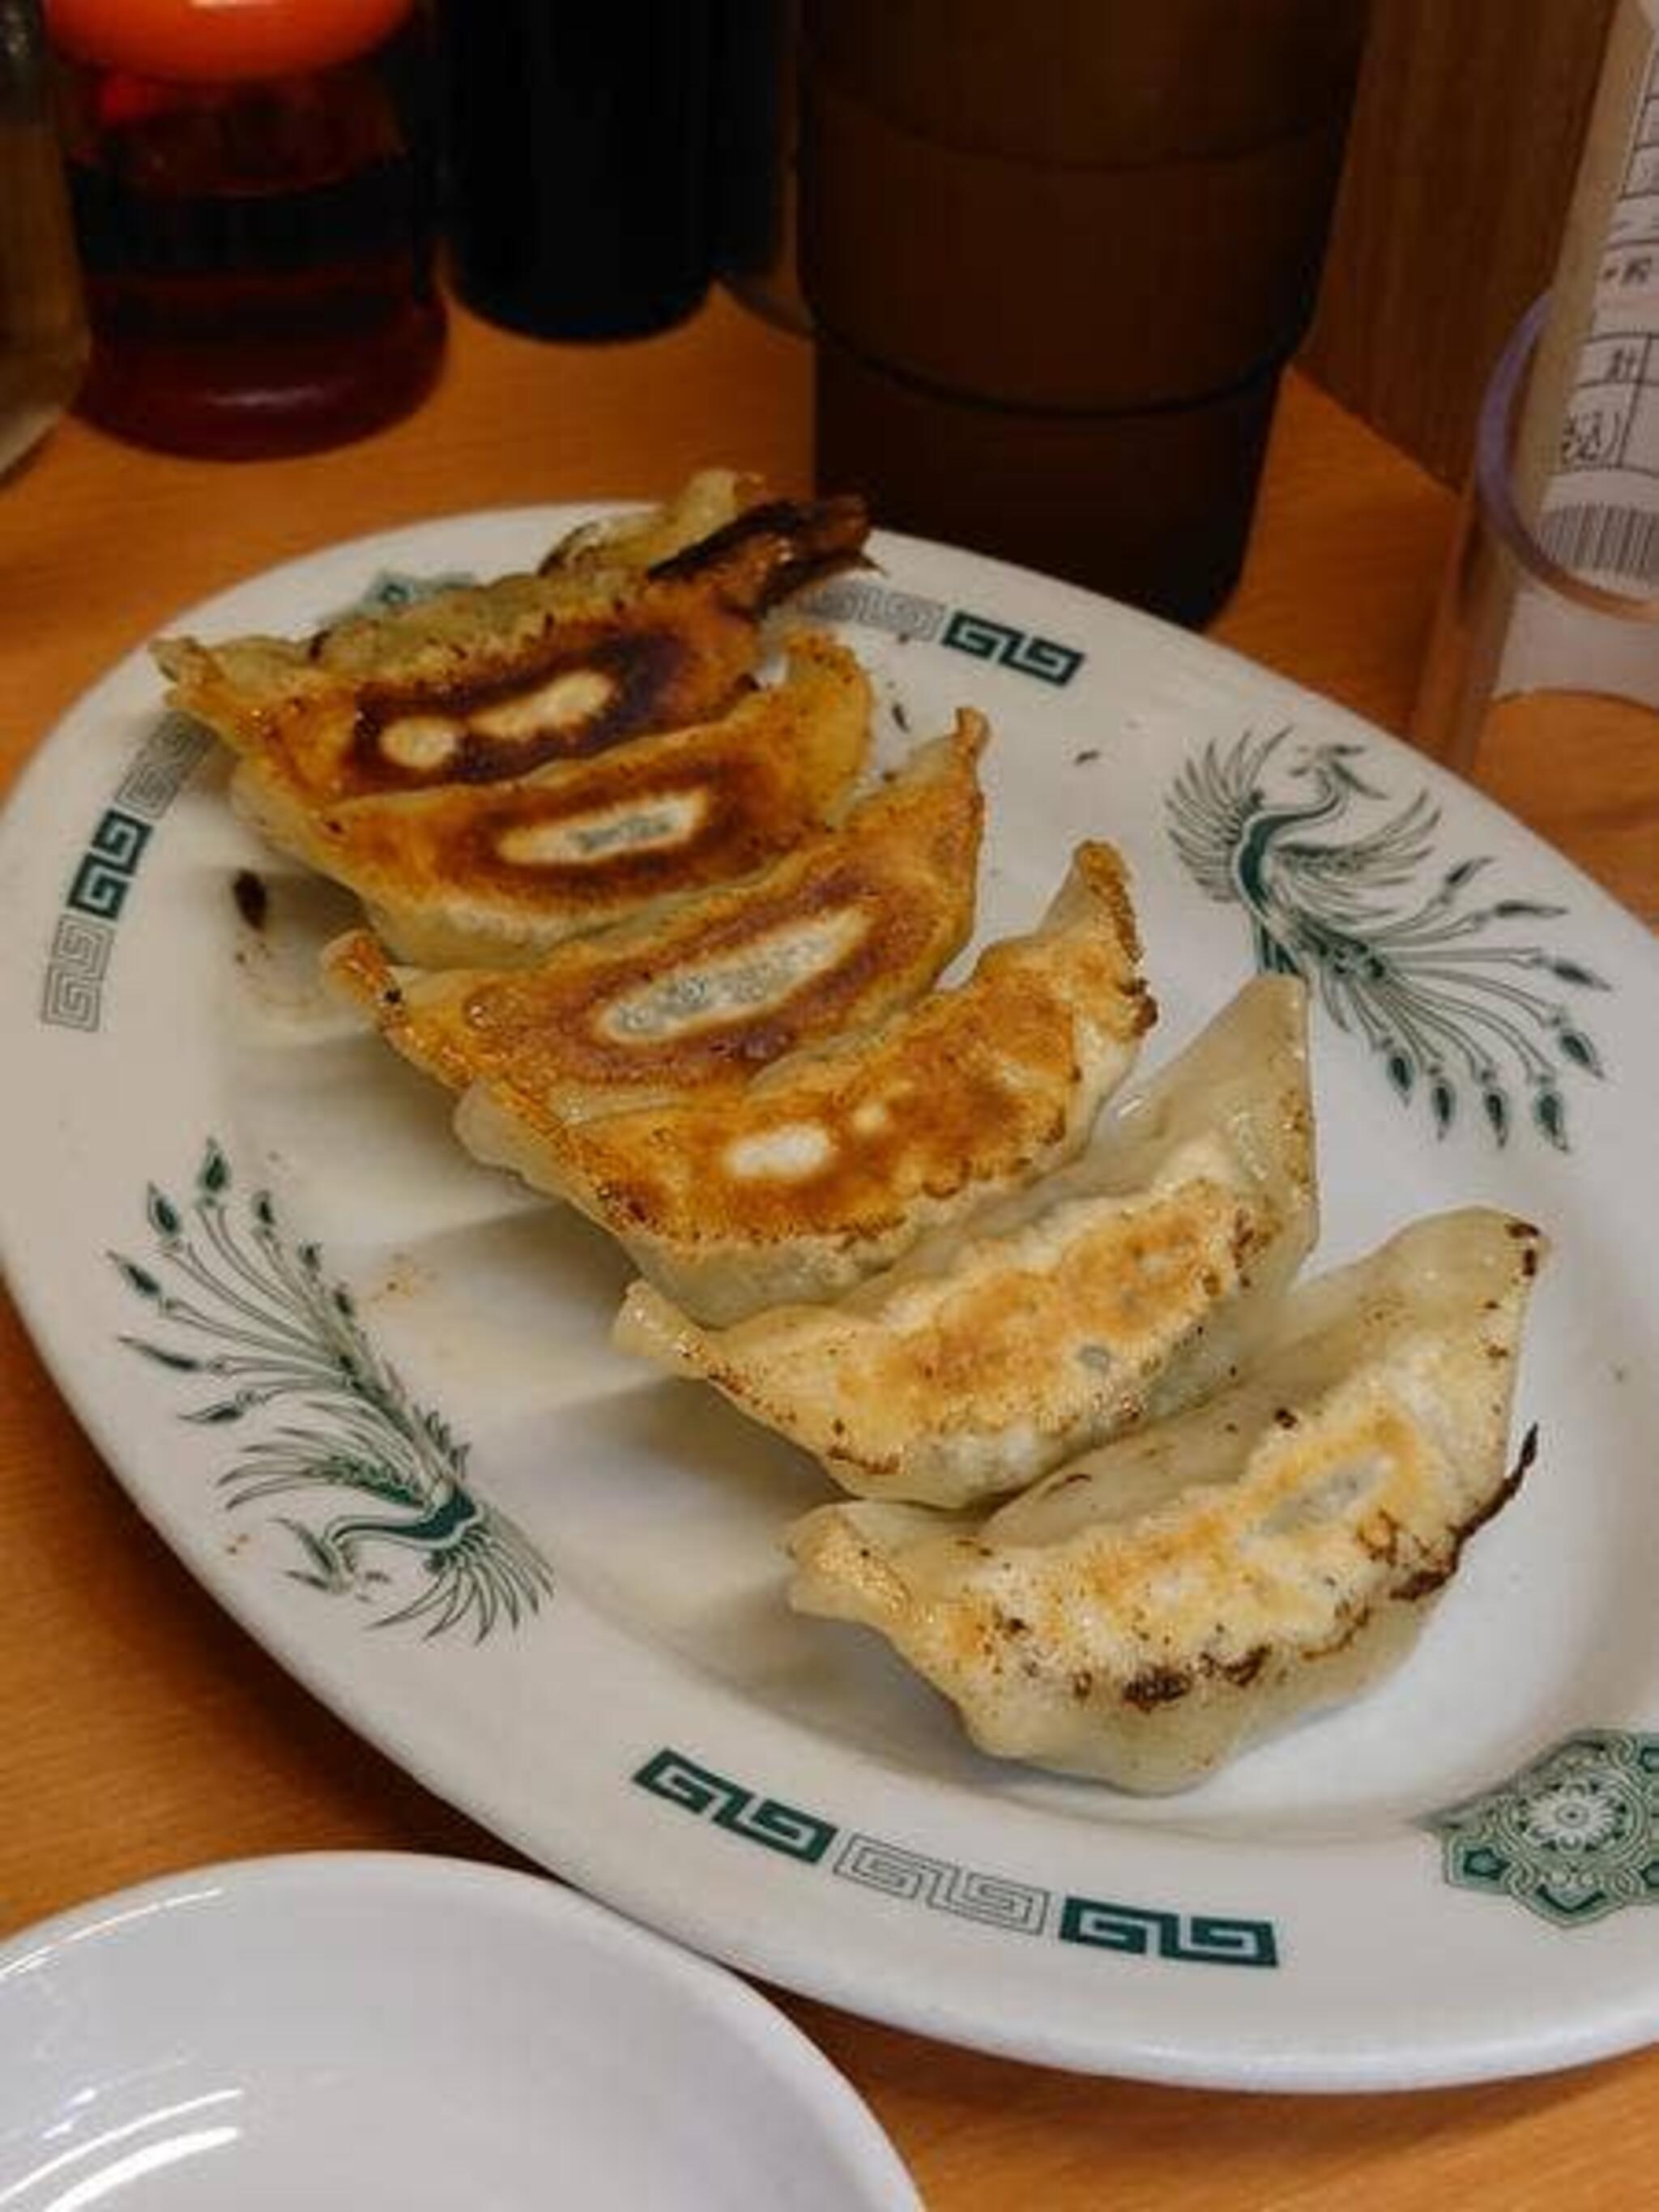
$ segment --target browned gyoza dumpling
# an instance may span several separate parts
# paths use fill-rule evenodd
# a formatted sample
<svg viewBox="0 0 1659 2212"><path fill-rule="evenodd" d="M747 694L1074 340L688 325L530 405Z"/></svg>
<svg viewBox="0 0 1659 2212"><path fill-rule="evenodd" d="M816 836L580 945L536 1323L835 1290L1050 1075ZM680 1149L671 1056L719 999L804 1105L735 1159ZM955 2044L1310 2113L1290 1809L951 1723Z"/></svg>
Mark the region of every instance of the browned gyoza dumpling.
<svg viewBox="0 0 1659 2212"><path fill-rule="evenodd" d="M830 1304L778 1306L718 1330L699 1325L647 1283L632 1285L617 1328L619 1344L714 1384L736 1404L814 1454L842 1486L861 1495L956 1507L1026 1485L1066 1458L1140 1420L1188 1404L1238 1370L1316 1237L1316 1217L1304 986L1285 977L1250 982L1189 1048L1105 1119L1080 1158Z"/></svg>
<svg viewBox="0 0 1659 2212"><path fill-rule="evenodd" d="M210 646L185 637L161 641L153 650L172 683L168 703L202 720L293 805L323 808L348 799L521 777L549 762L580 758L635 736L713 720L736 703L763 654L762 617L787 596L859 559L868 522L858 501L833 498L811 504L771 501L745 507L714 533L685 545L659 516L616 538L581 542L548 571L453 589L390 613L349 617L306 640L246 637ZM647 568L635 565L641 549L678 546Z"/></svg>
<svg viewBox="0 0 1659 2212"><path fill-rule="evenodd" d="M528 963L558 942L762 869L841 811L867 752L871 689L854 655L828 638L805 635L790 644L781 679L751 690L720 720L635 739L587 760L550 763L521 778L344 799L324 809L301 805L258 763L243 763L233 783L233 800L270 842L358 894L375 929L398 958L428 967Z"/></svg>
<svg viewBox="0 0 1659 2212"><path fill-rule="evenodd" d="M983 805L976 765L987 732L981 717L964 712L954 733L919 748L900 773L872 791L836 827L817 832L768 869L736 884L684 898L663 913L557 945L526 968L422 971L392 967L376 939L361 930L337 941L325 954L325 971L346 994L368 1008L391 1044L453 1090L500 1078L549 1115L565 1121L666 1099L702 1086L744 1084L763 1065L815 1040L877 1021L928 988L972 929Z"/></svg>
<svg viewBox="0 0 1659 2212"><path fill-rule="evenodd" d="M712 467L696 471L676 493L659 504L611 514L571 529L556 542L540 563L538 573L544 576L611 575L620 579L642 574L732 524L744 512L763 503L767 495L763 480L752 473Z"/></svg>
<svg viewBox="0 0 1659 2212"><path fill-rule="evenodd" d="M1495 1212L1472 1209L1419 1221L1369 1258L1291 1291L1269 1346L1246 1378L1192 1410L1121 1438L1048 1478L982 1520L942 1516L916 1506L865 1502L821 1507L790 1531L797 1608L871 1626L952 1703L981 1750L1147 1791L1175 1790L1201 1780L1244 1744L1304 1711L1355 1695L1401 1659L1457 1565L1465 1540L1511 1496L1531 1449L1509 1462L1511 1401L1525 1306L1543 1245L1536 1230Z"/></svg>
<svg viewBox="0 0 1659 2212"><path fill-rule="evenodd" d="M1084 844L1041 927L987 948L966 983L933 994L875 1030L778 1060L744 1086L634 1110L564 1121L504 1078L476 1084L461 1100L456 1127L482 1158L517 1168L533 1185L568 1199L623 1242L643 1272L700 1320L726 1321L784 1300L833 1297L985 1200L1022 1187L1079 1149L1103 1099L1127 1072L1155 1011L1139 972L1139 946L1121 864L1109 846Z"/></svg>

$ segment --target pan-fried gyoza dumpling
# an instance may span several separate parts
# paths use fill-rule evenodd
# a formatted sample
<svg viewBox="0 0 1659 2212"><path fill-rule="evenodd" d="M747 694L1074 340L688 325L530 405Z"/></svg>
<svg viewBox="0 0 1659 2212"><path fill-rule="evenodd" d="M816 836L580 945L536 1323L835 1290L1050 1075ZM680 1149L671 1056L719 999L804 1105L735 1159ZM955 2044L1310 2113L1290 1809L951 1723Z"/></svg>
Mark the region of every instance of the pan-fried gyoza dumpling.
<svg viewBox="0 0 1659 2212"><path fill-rule="evenodd" d="M618 1344L714 1384L740 1407L816 1455L838 1483L860 1495L958 1507L1024 1484L1138 1420L1189 1404L1237 1369L1316 1237L1316 1217L1304 986L1287 977L1252 981L1190 1047L1100 1127L1078 1160L828 1305L788 1305L755 1314L722 1330L702 1328L646 1282L632 1285L617 1327Z"/></svg>
<svg viewBox="0 0 1659 2212"><path fill-rule="evenodd" d="M343 993L366 1006L395 1048L453 1090L499 1075L565 1120L659 1101L702 1085L744 1083L764 1064L818 1038L876 1022L928 989L972 929L983 805L976 765L988 731L981 717L964 711L953 734L919 748L902 771L854 806L840 825L815 834L769 868L736 884L685 899L663 914L558 945L530 968L423 972L392 967L373 934L357 930L326 949L324 970Z"/></svg>
<svg viewBox="0 0 1659 2212"><path fill-rule="evenodd" d="M301 804L258 763L242 763L232 783L233 803L270 842L358 895L376 931L400 959L427 967L529 963L556 942L761 869L839 812L867 752L871 688L854 655L826 637L804 634L788 647L787 673L780 683L752 690L720 720L634 740L589 760L551 763L515 780L358 797L320 809Z"/></svg>
<svg viewBox="0 0 1659 2212"><path fill-rule="evenodd" d="M1536 1230L1492 1211L1473 1209L1421 1220L1367 1259L1291 1291L1268 1350L1248 1378L1192 1410L1116 1440L975 1522L915 1507L862 1501L817 1509L790 1530L797 1609L872 1626L951 1701L981 1750L1151 1792L1181 1789L1200 1780L1246 1742L1306 1710L1355 1695L1404 1656L1472 1533L1505 1504L1531 1455L1531 1438L1509 1471L1510 1402L1524 1309L1543 1245Z"/></svg>
<svg viewBox="0 0 1659 2212"><path fill-rule="evenodd" d="M294 805L325 809L346 798L522 777L547 762L586 757L645 732L676 729L725 714L742 695L762 654L761 620L783 598L858 561L868 524L857 500L830 499L815 503L763 502L646 569L570 555L545 573L459 587L389 613L349 617L307 640L246 637L210 647L185 637L158 641L154 654L171 681L168 704L203 721Z"/></svg>
<svg viewBox="0 0 1659 2212"><path fill-rule="evenodd" d="M644 1273L702 1321L728 1322L768 1304L835 1296L982 1201L1023 1186L1080 1148L1103 1100L1127 1073L1155 1011L1138 971L1139 947L1121 860L1109 846L1085 844L1041 927L987 948L966 983L933 994L874 1030L779 1060L742 1088L584 1121L565 1121L504 1079L474 1085L458 1109L457 1132L482 1158L517 1168L533 1185L567 1198L619 1238Z"/></svg>
<svg viewBox="0 0 1659 2212"><path fill-rule="evenodd" d="M765 497L764 480L751 473L708 467L694 473L677 492L660 503L605 516L568 531L548 552L538 568L542 576L641 574L732 524L743 513L761 504Z"/></svg>

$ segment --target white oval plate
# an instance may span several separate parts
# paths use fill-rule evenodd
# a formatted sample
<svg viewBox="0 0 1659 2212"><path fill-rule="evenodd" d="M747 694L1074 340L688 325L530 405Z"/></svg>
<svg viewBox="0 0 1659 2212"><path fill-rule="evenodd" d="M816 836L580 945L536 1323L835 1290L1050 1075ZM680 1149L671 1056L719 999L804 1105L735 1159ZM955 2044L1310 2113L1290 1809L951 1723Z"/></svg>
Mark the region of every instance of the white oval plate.
<svg viewBox="0 0 1659 2212"><path fill-rule="evenodd" d="M468 1863L393 1854L320 1853L210 1867L125 1892L37 1926L0 1949L0 2201L12 2212L62 2212L113 2197L125 2208L236 2205L243 2212L365 2204L416 2212L571 2203L588 2212L742 2212L787 2203L806 2212L920 2212L920 2203L889 2142L845 2081L780 2012L733 1977L546 1880Z"/></svg>
<svg viewBox="0 0 1659 2212"><path fill-rule="evenodd" d="M441 1093L324 1003L313 959L347 904L258 851L223 805L223 770L158 714L155 672L136 654L74 709L21 784L0 846L9 1136L0 1191L0 1251L36 1340L109 1463L199 1577L268 1650L365 1735L502 1837L624 1911L751 1972L923 2032L1045 2062L1192 2082L1333 2087L1449 2081L1559 2066L1631 2045L1658 2027L1659 1759L1651 1568L1659 1551L1656 1405L1655 946L1633 920L1511 820L1389 737L1208 643L1046 579L916 541L879 538L882 572L839 582L823 600L883 679L890 753L975 701L994 719L980 937L1029 927L1083 834L1109 835L1129 856L1161 1021L1143 1065L1171 1054L1261 959L1298 959L1311 980L1326 1224L1318 1265L1353 1256L1419 1212L1486 1200L1537 1218L1554 1241L1522 1367L1516 1425L1540 1424L1541 1455L1520 1498L1479 1540L1411 1662L1378 1692L1255 1753L1191 1796L1149 1803L980 1759L942 1705L868 1636L788 1613L778 1532L825 1490L813 1468L703 1391L654 1380L608 1348L627 1265L605 1237L461 1155ZM337 548L261 576L179 618L199 635L306 630L386 578L525 566L574 516L544 509L455 518ZM256 872L269 909L256 930L232 896L239 872Z"/></svg>

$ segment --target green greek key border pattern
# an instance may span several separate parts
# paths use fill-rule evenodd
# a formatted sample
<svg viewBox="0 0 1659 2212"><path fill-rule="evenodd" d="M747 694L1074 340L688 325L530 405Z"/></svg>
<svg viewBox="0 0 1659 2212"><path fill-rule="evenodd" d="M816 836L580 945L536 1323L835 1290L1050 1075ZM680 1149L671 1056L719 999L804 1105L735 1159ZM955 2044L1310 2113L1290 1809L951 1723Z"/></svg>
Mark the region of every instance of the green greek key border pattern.
<svg viewBox="0 0 1659 2212"><path fill-rule="evenodd" d="M40 1020L46 1025L94 1033L101 1027L104 988L118 922L155 824L173 802L211 743L208 732L184 717L169 714L149 732L115 789L76 858L48 946L39 1006Z"/></svg>
<svg viewBox="0 0 1659 2212"><path fill-rule="evenodd" d="M1088 657L1083 650L969 609L861 578L843 578L821 588L810 601L813 613L825 619L847 621L884 630L905 641L933 641L975 658L993 662L1058 688L1070 684Z"/></svg>
<svg viewBox="0 0 1659 2212"><path fill-rule="evenodd" d="M631 1778L638 1785L665 1801L756 1843L810 1864L821 1861L838 1832L835 1824L773 1798L763 1796L666 1747L656 1753Z"/></svg>
<svg viewBox="0 0 1659 2212"><path fill-rule="evenodd" d="M1072 1895L1064 1901L1060 1939L1135 1956L1153 1955L1164 1960L1271 1968L1278 1964L1278 1944L1272 1922L1211 1914L1181 1915L1174 1912Z"/></svg>
<svg viewBox="0 0 1659 2212"><path fill-rule="evenodd" d="M848 1835L834 1863L833 1871L843 1879L927 1907L1015 1932L1035 1935L1042 1933L1049 1917L1052 1893L1045 1888L934 1858L882 1838L855 1832Z"/></svg>
<svg viewBox="0 0 1659 2212"><path fill-rule="evenodd" d="M208 730L182 714L167 714L148 733L79 853L48 944L39 1006L40 1020L46 1025L95 1034L102 1026L104 992L118 923L155 826L171 805L214 742ZM474 579L461 571L425 575L382 568L349 605L325 619L324 628L352 616L392 614Z"/></svg>
<svg viewBox="0 0 1659 2212"><path fill-rule="evenodd" d="M1280 1963L1278 1932L1270 1920L1212 1913L1194 1914L1069 1894L925 1854L894 1841L845 1828L820 1814L775 1798L710 1768L671 1746L648 1758L629 1778L649 1795L743 1838L841 1879L900 1900L1000 1930L1115 1954L1170 1962L1271 1968Z"/></svg>
<svg viewBox="0 0 1659 2212"><path fill-rule="evenodd" d="M976 658L988 659L1060 688L1070 683L1086 658L1082 650L963 609L957 609L951 613L942 634L942 643Z"/></svg>

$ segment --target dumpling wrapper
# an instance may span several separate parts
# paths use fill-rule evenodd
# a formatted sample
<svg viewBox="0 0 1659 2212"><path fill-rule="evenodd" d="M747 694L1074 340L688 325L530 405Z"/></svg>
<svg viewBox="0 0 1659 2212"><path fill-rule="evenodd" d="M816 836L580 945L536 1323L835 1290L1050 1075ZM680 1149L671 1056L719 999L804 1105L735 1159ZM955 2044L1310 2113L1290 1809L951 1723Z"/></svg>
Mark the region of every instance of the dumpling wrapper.
<svg viewBox="0 0 1659 2212"><path fill-rule="evenodd" d="M538 567L540 576L612 575L621 579L643 573L732 525L745 512L763 503L767 495L763 479L752 473L711 466L696 471L666 501L601 518L571 529L555 544Z"/></svg>
<svg viewBox="0 0 1659 2212"><path fill-rule="evenodd" d="M301 804L258 763L240 763L232 781L232 803L269 842L358 895L374 927L399 959L426 967L527 963L558 942L760 870L841 812L868 751L872 703L869 683L853 653L828 637L807 633L790 642L781 681L751 690L720 720L633 740L589 761L553 763L519 780L356 798L320 810Z"/></svg>
<svg viewBox="0 0 1659 2212"><path fill-rule="evenodd" d="M1405 1656L1472 1533L1504 1506L1532 1456L1529 1436L1511 1473L1508 1460L1510 1409L1524 1308L1544 1245L1536 1230L1503 1214L1475 1208L1419 1221L1368 1258L1291 1292L1272 1346L1249 1378L1193 1410L1107 1444L975 1524L911 1506L862 1502L818 1508L789 1531L796 1609L871 1626L955 1705L981 1750L1146 1793L1184 1789L1203 1779L1244 1745L1306 1711L1354 1696Z"/></svg>
<svg viewBox="0 0 1659 2212"><path fill-rule="evenodd" d="M373 934L356 931L325 949L323 969L336 987L369 1011L390 1044L453 1090L500 1075L562 1121L665 1100L701 1086L743 1084L770 1060L847 1027L872 1024L930 988L973 927L983 805L976 767L988 732L981 717L965 710L954 733L919 748L899 772L854 807L839 826L816 833L770 867L736 885L686 898L662 914L556 946L527 969L423 971L393 967Z"/></svg>
<svg viewBox="0 0 1659 2212"><path fill-rule="evenodd" d="M386 614L350 617L306 640L245 637L209 646L185 636L159 641L152 651L171 683L167 703L204 722L295 807L326 808L349 798L523 777L548 762L584 757L645 733L682 728L726 714L741 696L764 651L761 624L767 611L796 592L860 562L868 518L856 499L769 502L749 506L722 527L641 569L626 553L652 541L650 526L605 547L603 537L544 572L456 587Z"/></svg>
<svg viewBox="0 0 1659 2212"><path fill-rule="evenodd" d="M712 1383L743 1410L815 1455L837 1483L858 1494L957 1508L1019 1486L1135 1422L1189 1405L1239 1367L1317 1236L1304 986L1290 977L1255 980L1139 1096L1113 1111L1077 1161L828 1305L789 1305L756 1314L722 1330L702 1328L646 1282L631 1286L615 1332L620 1346Z"/></svg>
<svg viewBox="0 0 1659 2212"><path fill-rule="evenodd" d="M1102 1102L1127 1073L1155 1011L1139 970L1139 945L1121 861L1108 845L1084 844L1042 924L1033 933L988 946L967 982L930 995L876 1030L781 1059L739 1090L578 1121L563 1121L503 1079L476 1084L462 1098L455 1123L462 1141L488 1163L514 1167L532 1185L567 1199L618 1237L642 1272L699 1320L726 1322L766 1305L836 1296L982 1201L1023 1187L1083 1145Z"/></svg>

